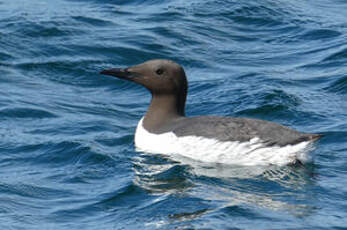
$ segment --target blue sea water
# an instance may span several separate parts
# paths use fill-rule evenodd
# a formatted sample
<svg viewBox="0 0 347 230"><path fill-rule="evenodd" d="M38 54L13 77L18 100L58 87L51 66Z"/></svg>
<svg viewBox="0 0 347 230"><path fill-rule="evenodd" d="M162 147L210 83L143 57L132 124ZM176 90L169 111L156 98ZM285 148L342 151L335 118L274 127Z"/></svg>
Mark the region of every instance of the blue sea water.
<svg viewBox="0 0 347 230"><path fill-rule="evenodd" d="M245 1L225 0L160 1L156 0L55 0L0 0L0 229L328 229L347 229L347 2L343 0L294 0L290 1L276 0ZM154 58L171 59L183 65L188 76L189 92L186 113L190 116L205 114L260 118L280 123L304 132L323 133L324 137L317 143L312 164L289 166L245 167L232 165L206 164L187 159L172 159L161 155L138 152L134 149L133 136L138 121L146 111L151 96L141 86L97 74L104 68L134 65Z"/></svg>

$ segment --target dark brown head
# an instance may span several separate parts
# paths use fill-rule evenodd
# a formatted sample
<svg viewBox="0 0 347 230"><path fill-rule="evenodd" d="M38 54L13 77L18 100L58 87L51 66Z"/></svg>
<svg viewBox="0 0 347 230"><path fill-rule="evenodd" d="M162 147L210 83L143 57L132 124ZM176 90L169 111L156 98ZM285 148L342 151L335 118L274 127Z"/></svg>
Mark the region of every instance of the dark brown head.
<svg viewBox="0 0 347 230"><path fill-rule="evenodd" d="M180 115L184 115L184 110L187 93L188 84L185 73L182 67L176 63L172 61L168 60L151 60L144 63L134 66L126 68L115 68L101 71L100 74L115 76L115 77L127 80L132 81L141 85L148 89L151 93L153 97L164 97L173 96L178 100L176 100L178 112Z"/></svg>

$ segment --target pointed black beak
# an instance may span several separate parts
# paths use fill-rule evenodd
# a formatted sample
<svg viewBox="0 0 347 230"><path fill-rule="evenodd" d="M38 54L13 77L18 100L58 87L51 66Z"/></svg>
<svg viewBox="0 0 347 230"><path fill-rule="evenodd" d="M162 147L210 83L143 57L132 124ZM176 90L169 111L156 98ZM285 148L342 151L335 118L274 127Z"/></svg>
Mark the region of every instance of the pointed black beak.
<svg viewBox="0 0 347 230"><path fill-rule="evenodd" d="M100 74L113 76L119 78L123 79L130 80L136 75L128 71L128 68L110 68L112 69L107 69L100 72Z"/></svg>

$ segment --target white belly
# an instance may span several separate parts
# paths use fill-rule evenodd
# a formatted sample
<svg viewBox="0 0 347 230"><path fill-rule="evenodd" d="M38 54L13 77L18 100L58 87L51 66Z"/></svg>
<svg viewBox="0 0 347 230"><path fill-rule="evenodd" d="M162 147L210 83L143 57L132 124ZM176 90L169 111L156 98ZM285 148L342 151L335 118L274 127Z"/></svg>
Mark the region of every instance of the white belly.
<svg viewBox="0 0 347 230"><path fill-rule="evenodd" d="M288 145L283 147L277 146L266 147L259 138L254 138L247 142L241 142L233 141L221 142L217 140L194 136L190 136L178 137L172 132L161 134L153 134L144 129L142 125L143 117L138 124L135 135L135 145L140 151L170 155L175 155L177 154L197 160L205 162L211 162L227 164L248 165L267 165L269 164L284 165L296 162L298 159L302 162L306 162L311 160L307 154L311 143L307 141L294 145Z"/></svg>

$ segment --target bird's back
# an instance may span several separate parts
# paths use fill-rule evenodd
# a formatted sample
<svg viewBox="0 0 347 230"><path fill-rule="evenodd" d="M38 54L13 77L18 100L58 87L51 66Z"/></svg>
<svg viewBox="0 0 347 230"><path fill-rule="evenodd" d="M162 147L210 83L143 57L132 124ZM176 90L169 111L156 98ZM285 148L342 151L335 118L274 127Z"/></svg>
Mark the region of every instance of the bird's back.
<svg viewBox="0 0 347 230"><path fill-rule="evenodd" d="M268 146L276 145L279 146L293 145L305 141L312 141L319 139L320 135L316 134L310 134L302 133L279 124L263 120L244 118L209 116L196 116L198 117L184 118L175 124L172 130L178 137L189 136L199 136L212 139L215 139L222 142L231 141L235 141L244 142L249 141L254 138L259 138L262 142Z"/></svg>

